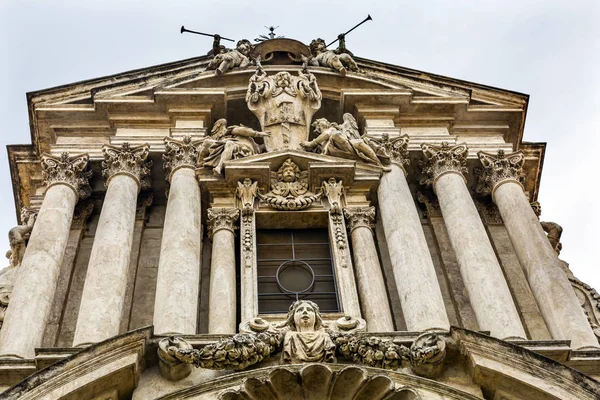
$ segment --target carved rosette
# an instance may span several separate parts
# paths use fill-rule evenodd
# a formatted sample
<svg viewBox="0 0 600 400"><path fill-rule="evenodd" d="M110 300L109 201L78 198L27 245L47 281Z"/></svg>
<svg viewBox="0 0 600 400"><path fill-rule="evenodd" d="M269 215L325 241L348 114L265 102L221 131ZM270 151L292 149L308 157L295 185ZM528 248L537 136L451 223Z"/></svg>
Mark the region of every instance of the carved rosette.
<svg viewBox="0 0 600 400"><path fill-rule="evenodd" d="M88 154L83 154L70 157L67 152L63 152L59 157L45 153L41 155L42 175L47 188L57 184L65 184L69 186L73 189L80 199L88 198L92 192L89 182L93 172L87 168L89 159Z"/></svg>
<svg viewBox="0 0 600 400"><path fill-rule="evenodd" d="M500 184L510 181L515 182L522 186L524 179L523 167L525 159L523 152L519 151L514 153L505 154L503 150L499 150L496 156L482 151L478 152L478 156L483 166L482 170L477 168L476 173L478 177L478 183L475 191L486 195L492 194Z"/></svg>
<svg viewBox="0 0 600 400"><path fill-rule="evenodd" d="M105 159L102 163L102 175L106 180L106 187L114 175L125 174L130 176L136 180L141 190L145 190L151 188L150 175L150 169L152 165L152 161L146 161L149 154L149 146L145 144L138 146L132 147L126 142L120 147L109 145L105 145L102 149L103 154Z"/></svg>
<svg viewBox="0 0 600 400"><path fill-rule="evenodd" d="M346 218L348 229L351 233L355 229L360 227L364 227L369 229L373 228L375 216L375 207L354 207L352 208L344 208L344 215Z"/></svg>
<svg viewBox="0 0 600 400"><path fill-rule="evenodd" d="M192 141L191 136L184 136L182 140L167 137L164 139L165 145L165 153L162 157L163 161L163 167L165 171L166 180L170 182L172 174L178 169L184 167L195 169L197 163L201 141Z"/></svg>
<svg viewBox="0 0 600 400"><path fill-rule="evenodd" d="M453 146L449 146L447 142L443 142L441 146L437 146L426 144L421 145L425 157L425 161L421 163L422 167L422 175L419 184L428 186L433 185L440 176L447 173L457 173L464 177L467 172L466 164L468 153L468 148L465 143Z"/></svg>
<svg viewBox="0 0 600 400"><path fill-rule="evenodd" d="M240 213L238 209L232 208L210 208L207 210L208 216L208 233L210 238L218 231L223 229L231 231L233 234L235 227L236 229L235 223L238 218Z"/></svg>
<svg viewBox="0 0 600 400"><path fill-rule="evenodd" d="M383 134L381 139L369 139L377 144L383 150L385 157L389 157L389 162L396 165L403 169L405 174L407 173L405 167L410 164L409 153L408 149L409 139L408 135L403 135L390 139L388 132Z"/></svg>

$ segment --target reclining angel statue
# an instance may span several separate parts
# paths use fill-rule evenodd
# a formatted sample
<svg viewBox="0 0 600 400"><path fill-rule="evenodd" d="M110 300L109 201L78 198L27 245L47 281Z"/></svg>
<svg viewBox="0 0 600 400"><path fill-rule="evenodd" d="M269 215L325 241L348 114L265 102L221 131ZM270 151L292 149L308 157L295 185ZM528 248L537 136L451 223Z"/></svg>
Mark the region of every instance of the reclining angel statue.
<svg viewBox="0 0 600 400"><path fill-rule="evenodd" d="M320 38L312 40L309 47L312 55L309 62L313 66L319 66L329 67L337 71L344 76L347 74L347 70L355 72L360 72L360 69L349 53L341 53L339 54L332 50L327 50L326 44L324 40Z"/></svg>
<svg viewBox="0 0 600 400"><path fill-rule="evenodd" d="M368 163L375 164L386 170L390 169L383 165L377 154L383 155L380 151L379 145L371 141L365 136L361 136L358 129L358 124L350 112L343 115L344 124L339 125L324 118L317 119L312 125L315 131L318 135L314 140L302 142L301 146L306 150L318 151L322 154L337 157L362 161Z"/></svg>
<svg viewBox="0 0 600 400"><path fill-rule="evenodd" d="M213 126L210 137L203 139L199 152L199 167L212 167L215 174L217 175L221 174L224 162L253 155L261 152L261 147L255 142L253 138L270 136L269 132L261 132L242 125L237 125L227 126L227 120L223 118L216 121Z"/></svg>
<svg viewBox="0 0 600 400"><path fill-rule="evenodd" d="M244 68L251 64L250 55L253 49L251 42L243 38L242 40L238 41L235 49L230 50L216 53L206 68L208 70L215 70L215 74L220 75L225 73L235 67ZM220 49L213 44L213 49Z"/></svg>
<svg viewBox="0 0 600 400"><path fill-rule="evenodd" d="M439 363L445 357L445 341L435 333L426 333L417 338L410 349L393 341L367 335L356 330L345 332L332 329L324 323L317 304L308 300L298 300L291 305L285 321L279 325L271 324L260 318L256 318L249 326L254 328L251 333L240 333L216 343L209 344L200 349L195 349L182 339L173 337L163 339L159 345L159 356L161 360L167 360L173 368L183 363L192 364L199 368L237 370L242 370L261 361L269 359L276 353L281 352L280 361L285 364L309 362L318 362L331 363L336 362L336 355L368 366L389 369L397 369L407 364L416 367L425 364Z"/></svg>

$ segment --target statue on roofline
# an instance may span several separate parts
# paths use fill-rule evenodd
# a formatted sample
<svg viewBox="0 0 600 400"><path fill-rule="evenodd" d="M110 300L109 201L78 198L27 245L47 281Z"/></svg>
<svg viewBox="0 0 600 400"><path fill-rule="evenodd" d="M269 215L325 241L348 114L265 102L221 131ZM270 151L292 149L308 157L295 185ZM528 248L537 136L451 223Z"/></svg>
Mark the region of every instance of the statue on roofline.
<svg viewBox="0 0 600 400"><path fill-rule="evenodd" d="M360 72L359 67L345 48L345 42L340 42L342 50L338 53L332 50L327 50L326 44L324 40L320 38L317 38L312 41L309 46L312 56L309 61L310 65L329 67L337 71L342 75L345 76L348 70L355 72Z"/></svg>
<svg viewBox="0 0 600 400"><path fill-rule="evenodd" d="M227 120L223 118L216 121L213 126L210 137L203 139L199 152L199 167L212 167L215 174L219 176L222 172L224 162L253 155L261 152L262 148L255 142L253 138L262 137L269 137L271 133L258 131L251 128L240 125L227 126Z"/></svg>
<svg viewBox="0 0 600 400"><path fill-rule="evenodd" d="M225 51L220 47L219 41L216 38L213 47L213 52L219 51L214 54L213 58L205 69L210 70L215 70L215 74L220 75L225 73L235 67L243 68L249 66L251 62L251 53L254 48L250 41L243 39L237 42L236 48Z"/></svg>

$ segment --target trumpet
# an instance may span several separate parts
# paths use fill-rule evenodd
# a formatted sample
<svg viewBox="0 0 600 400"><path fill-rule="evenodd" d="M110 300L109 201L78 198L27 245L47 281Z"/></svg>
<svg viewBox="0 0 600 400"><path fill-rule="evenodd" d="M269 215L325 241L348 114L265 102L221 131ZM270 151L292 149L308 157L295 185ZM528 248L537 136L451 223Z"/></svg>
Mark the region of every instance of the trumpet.
<svg viewBox="0 0 600 400"><path fill-rule="evenodd" d="M236 41L234 40L229 38L223 37L217 34L209 34L191 30L187 29L182 25L180 31L181 35L182 34L185 32L187 32L201 35L211 37L219 36L221 38L220 39L229 41L234 42Z"/></svg>
<svg viewBox="0 0 600 400"><path fill-rule="evenodd" d="M355 29L361 25L368 21L373 20L369 13L368 16L362 21L356 25L346 32L340 35L340 36L344 36L348 34ZM333 44L339 40L339 37L333 41L325 46L328 47Z"/></svg>

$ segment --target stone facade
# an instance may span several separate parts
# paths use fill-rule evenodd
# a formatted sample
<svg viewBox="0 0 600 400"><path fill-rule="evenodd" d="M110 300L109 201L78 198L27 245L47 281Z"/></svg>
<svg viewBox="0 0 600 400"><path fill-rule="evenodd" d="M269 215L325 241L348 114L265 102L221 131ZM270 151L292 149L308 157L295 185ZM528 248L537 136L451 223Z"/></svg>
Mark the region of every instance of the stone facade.
<svg viewBox="0 0 600 400"><path fill-rule="evenodd" d="M240 40L235 50L35 93L29 97L35 146L8 146L21 224L10 230L9 265L0 275L0 397L12 399L496 399L595 399L600 391L600 295L571 274L567 264L559 258L561 227L553 222L539 221L538 192L546 144L522 142L527 96L436 75L416 75L413 71L327 50L319 38L308 46L292 39L271 39L256 45Z"/></svg>

